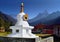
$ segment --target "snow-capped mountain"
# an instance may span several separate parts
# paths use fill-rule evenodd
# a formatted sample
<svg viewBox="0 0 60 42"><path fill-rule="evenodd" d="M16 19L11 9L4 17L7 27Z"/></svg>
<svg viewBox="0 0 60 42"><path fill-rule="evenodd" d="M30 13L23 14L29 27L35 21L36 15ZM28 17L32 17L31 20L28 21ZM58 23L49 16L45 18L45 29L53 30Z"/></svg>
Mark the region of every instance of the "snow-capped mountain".
<svg viewBox="0 0 60 42"><path fill-rule="evenodd" d="M43 18L44 18L49 15L47 11L42 12L44 13L39 13L37 16L32 19L28 20L29 23L32 23L42 19Z"/></svg>
<svg viewBox="0 0 60 42"><path fill-rule="evenodd" d="M60 20L59 17L60 17L60 12L58 11L57 12L54 12L50 14L47 14L47 15L44 13L44 14L42 14L43 18L37 17L40 16L40 14L35 18L35 21L33 21L34 19L33 20L29 20L29 23L30 25L36 25L36 24L49 24L50 25L50 24L54 24L57 23L57 19ZM38 20L37 18L39 18ZM32 21L31 23L30 21ZM45 15L43 16L43 15ZM45 16L45 17L44 16ZM37 20L36 19L37 19Z"/></svg>

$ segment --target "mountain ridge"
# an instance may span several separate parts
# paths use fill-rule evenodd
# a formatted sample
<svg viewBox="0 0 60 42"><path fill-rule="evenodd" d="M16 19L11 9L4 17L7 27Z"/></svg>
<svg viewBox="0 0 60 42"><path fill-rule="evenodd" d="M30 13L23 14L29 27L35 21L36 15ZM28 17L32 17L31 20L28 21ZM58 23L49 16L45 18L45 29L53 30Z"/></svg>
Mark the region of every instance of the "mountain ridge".
<svg viewBox="0 0 60 42"><path fill-rule="evenodd" d="M0 28L3 27L7 30L10 28L8 27L15 25L16 21L14 18L9 15L6 14L2 12L0 12Z"/></svg>
<svg viewBox="0 0 60 42"><path fill-rule="evenodd" d="M43 18L47 16L48 16L48 12L46 11L42 12L44 13L39 13L37 16L32 19L28 20L29 23L33 21L34 23L34 21L38 21L38 20Z"/></svg>
<svg viewBox="0 0 60 42"><path fill-rule="evenodd" d="M36 20L32 22L29 22L29 24L33 26L39 24L48 24L48 23L51 24L52 24L51 20L52 22L52 20L55 21L56 21L56 19L60 18L60 11L55 11L57 12L54 12L50 14L47 15L47 16L40 19ZM43 15L44 15L44 14L43 13ZM38 19L38 16L37 17ZM39 16L39 18L40 18L40 17ZM36 18L35 17L35 19L36 19ZM30 20L29 19L29 21L30 21ZM31 21L32 21L32 20L31 19ZM49 23L49 22L50 22L51 23ZM53 23L53 24L54 24L55 23Z"/></svg>

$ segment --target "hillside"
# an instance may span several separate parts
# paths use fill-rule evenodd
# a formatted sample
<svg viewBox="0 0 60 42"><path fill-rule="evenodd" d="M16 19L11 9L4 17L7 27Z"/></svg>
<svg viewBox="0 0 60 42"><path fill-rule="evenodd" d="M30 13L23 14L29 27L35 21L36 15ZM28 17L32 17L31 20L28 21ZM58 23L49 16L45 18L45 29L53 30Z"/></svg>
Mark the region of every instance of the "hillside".
<svg viewBox="0 0 60 42"><path fill-rule="evenodd" d="M4 27L6 30L10 28L9 27L15 24L16 20L12 17L9 15L5 14L2 12L0 12L0 27Z"/></svg>

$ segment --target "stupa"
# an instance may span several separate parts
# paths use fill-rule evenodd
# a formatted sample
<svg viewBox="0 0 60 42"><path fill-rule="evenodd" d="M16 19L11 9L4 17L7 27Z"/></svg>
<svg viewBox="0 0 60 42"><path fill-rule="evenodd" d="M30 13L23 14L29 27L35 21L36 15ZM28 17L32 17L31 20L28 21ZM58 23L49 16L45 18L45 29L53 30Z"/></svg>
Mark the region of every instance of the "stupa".
<svg viewBox="0 0 60 42"><path fill-rule="evenodd" d="M12 29L12 34L9 34L8 37L12 37L23 38L36 38L38 36L35 36L35 35L31 33L31 31L34 27L33 26L29 26L28 21L27 23L28 18L28 14L25 14L24 11L24 3L21 3L21 10L19 14L17 16L17 24L16 22L15 26L10 26L10 29Z"/></svg>

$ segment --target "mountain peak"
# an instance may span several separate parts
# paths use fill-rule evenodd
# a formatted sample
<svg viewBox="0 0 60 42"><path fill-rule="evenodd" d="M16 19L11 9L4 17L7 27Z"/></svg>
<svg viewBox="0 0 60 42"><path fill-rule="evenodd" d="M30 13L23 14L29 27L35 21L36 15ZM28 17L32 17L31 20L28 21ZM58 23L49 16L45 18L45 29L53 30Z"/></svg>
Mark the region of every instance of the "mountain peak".
<svg viewBox="0 0 60 42"><path fill-rule="evenodd" d="M44 18L50 14L47 13L49 12L45 10L43 13L39 13L35 18L28 20L29 23L35 22L42 19L43 18Z"/></svg>
<svg viewBox="0 0 60 42"><path fill-rule="evenodd" d="M42 13L47 14L48 14L48 11L46 10Z"/></svg>
<svg viewBox="0 0 60 42"><path fill-rule="evenodd" d="M48 24L49 23L49 24L52 24L52 22L56 21L57 24L57 21L59 22L58 20L56 21L56 19L60 19L60 11L57 11L50 14L48 13L48 11L44 11L44 12L39 14L33 19L29 21L29 22L31 25L36 25L36 24L39 24L39 23L42 24L43 23L43 24ZM53 24L54 24L54 23Z"/></svg>

